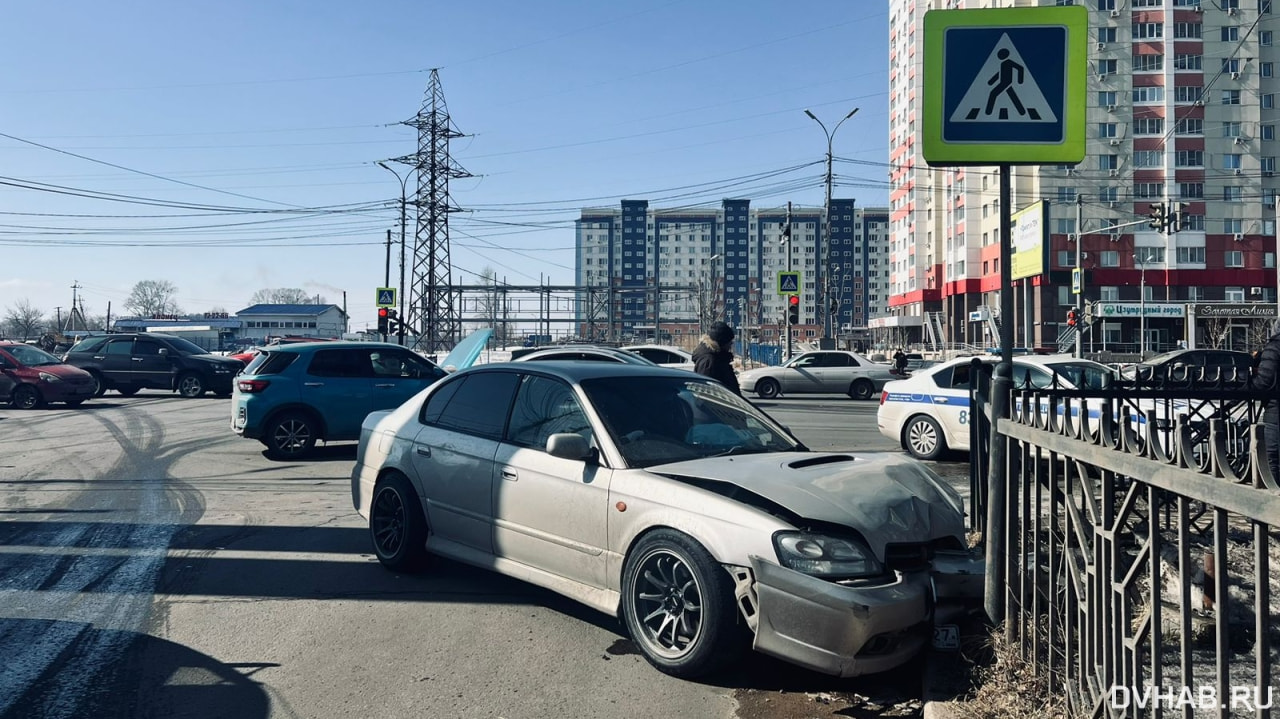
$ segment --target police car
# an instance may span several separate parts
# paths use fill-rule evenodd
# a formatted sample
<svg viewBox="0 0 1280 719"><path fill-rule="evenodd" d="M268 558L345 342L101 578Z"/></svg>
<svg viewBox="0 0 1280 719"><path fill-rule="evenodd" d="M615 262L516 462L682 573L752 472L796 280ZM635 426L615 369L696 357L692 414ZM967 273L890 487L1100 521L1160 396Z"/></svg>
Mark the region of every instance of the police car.
<svg viewBox="0 0 1280 719"><path fill-rule="evenodd" d="M920 459L936 459L949 450L969 452L970 391L974 357L960 357L916 372L907 379L890 382L884 386L877 414L877 424L882 435L899 442L908 453ZM1058 387L1101 388L1114 376L1114 370L1103 364L1066 355L1032 355L1014 357L1014 386L1025 386L1028 381L1035 387L1052 387L1057 376ZM988 372L992 370L998 358L982 356L980 368Z"/></svg>

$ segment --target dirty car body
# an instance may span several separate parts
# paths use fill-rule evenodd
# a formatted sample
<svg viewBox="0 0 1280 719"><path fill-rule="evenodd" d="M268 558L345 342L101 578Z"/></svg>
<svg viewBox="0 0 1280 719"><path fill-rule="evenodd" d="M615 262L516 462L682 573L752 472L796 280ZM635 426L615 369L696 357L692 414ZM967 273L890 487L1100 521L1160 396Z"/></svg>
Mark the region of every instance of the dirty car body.
<svg viewBox="0 0 1280 719"><path fill-rule="evenodd" d="M866 456L810 452L771 418L711 380L679 370L603 363L535 362L486 365L453 375L393 411L370 414L364 422L352 482L354 506L368 520L376 555L390 569L416 568L428 551L542 585L623 620L641 652L661 671L690 678L713 670L735 656L734 643L748 638L756 650L825 673L848 677L891 669L910 659L926 642L940 602L965 601L981 586L981 566L965 549L962 498L926 466L898 455Z"/></svg>

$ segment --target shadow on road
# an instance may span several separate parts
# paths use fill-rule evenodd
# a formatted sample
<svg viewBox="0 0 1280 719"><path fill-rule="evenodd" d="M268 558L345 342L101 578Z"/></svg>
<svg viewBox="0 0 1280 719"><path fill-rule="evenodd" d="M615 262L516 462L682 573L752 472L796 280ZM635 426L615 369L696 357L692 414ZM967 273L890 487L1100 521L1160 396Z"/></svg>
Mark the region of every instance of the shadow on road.
<svg viewBox="0 0 1280 719"><path fill-rule="evenodd" d="M144 634L95 628L88 624L36 619L0 619L0 640L20 636L30 637L34 643L44 636L73 634L75 640L58 659L67 666L55 666L42 677L20 677L23 667L10 664L7 668L16 682L2 681L6 672L0 672L0 688L7 690L27 689L24 693L0 698L0 719L15 719L31 717L94 717L98 719L115 719L181 716L196 719L234 718L243 719L264 719L270 715L270 700L262 685L252 678L253 673L279 664L227 664L178 644ZM94 663L96 648L111 647L119 650L124 660L102 668Z"/></svg>
<svg viewBox="0 0 1280 719"><path fill-rule="evenodd" d="M349 462L355 460L358 444L354 442L347 442L316 445L307 456L302 458L282 460L275 460L268 456L264 449L262 456L277 465L290 463L305 464L338 461L345 461Z"/></svg>

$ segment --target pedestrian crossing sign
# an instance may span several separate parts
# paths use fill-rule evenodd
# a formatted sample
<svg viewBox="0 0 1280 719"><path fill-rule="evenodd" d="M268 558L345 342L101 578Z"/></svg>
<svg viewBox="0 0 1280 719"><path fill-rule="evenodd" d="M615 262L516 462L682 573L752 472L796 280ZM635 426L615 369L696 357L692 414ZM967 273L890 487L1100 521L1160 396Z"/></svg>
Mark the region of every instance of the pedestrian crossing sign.
<svg viewBox="0 0 1280 719"><path fill-rule="evenodd" d="M1071 164L1081 162L1085 156L1088 11L1082 5L1063 6L931 11L925 15L923 156L930 165L1001 164Z"/></svg>
<svg viewBox="0 0 1280 719"><path fill-rule="evenodd" d="M778 286L777 294L781 295L794 295L800 293L800 272L792 271L782 271L777 274Z"/></svg>
<svg viewBox="0 0 1280 719"><path fill-rule="evenodd" d="M396 306L396 288L386 287L381 287L376 289L376 306L390 308Z"/></svg>

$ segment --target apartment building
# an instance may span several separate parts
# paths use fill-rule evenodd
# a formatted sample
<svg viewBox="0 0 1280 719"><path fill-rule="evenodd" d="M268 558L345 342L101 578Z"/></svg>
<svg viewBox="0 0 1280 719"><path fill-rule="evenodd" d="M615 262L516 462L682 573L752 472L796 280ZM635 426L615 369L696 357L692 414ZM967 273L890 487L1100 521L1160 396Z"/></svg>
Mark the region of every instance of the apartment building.
<svg viewBox="0 0 1280 719"><path fill-rule="evenodd" d="M778 273L788 269L788 243L782 242L788 220L787 207L752 208L748 199L725 199L719 207L703 209L656 209L645 200L623 200L618 208L584 208L576 224L576 286L590 288L578 304L582 334L615 338L657 336L669 341L697 335L702 323L721 318L757 334L762 342L779 342L786 298L778 292ZM882 313L888 298L887 273L888 210L858 207L853 199L831 199L830 247L824 238L825 208L791 207L790 269L801 273L799 325L793 329L798 340L823 337L829 322L834 336L865 330L870 319Z"/></svg>
<svg viewBox="0 0 1280 719"><path fill-rule="evenodd" d="M1277 84L1271 0L890 0L890 316L881 321L918 340L985 344L993 326L984 318L999 310L999 178L996 168L929 168L921 154L923 15L933 9L1083 4L1090 14L1087 156L1078 166L1021 166L1013 169L1013 211L1047 201L1048 271L1017 283L1016 342L1030 346L1057 346L1073 298L1070 280L1079 242L1086 300L1110 317L1093 325L1085 336L1092 347L1138 348L1140 326L1147 332L1142 348L1167 348L1186 337L1189 303L1276 303L1276 228ZM1185 204L1183 229L1167 236L1146 226L1151 203Z"/></svg>

